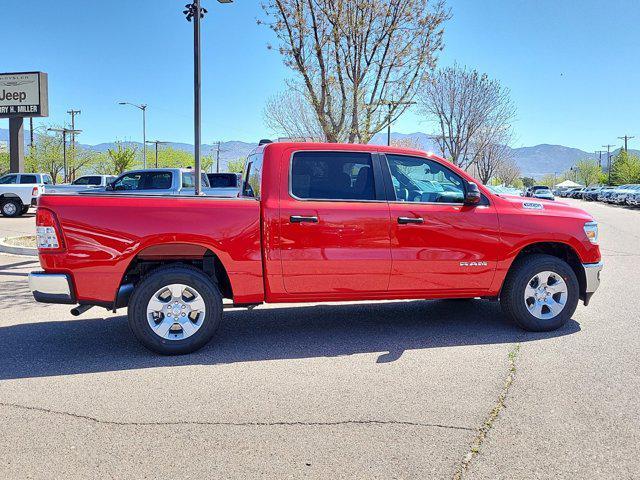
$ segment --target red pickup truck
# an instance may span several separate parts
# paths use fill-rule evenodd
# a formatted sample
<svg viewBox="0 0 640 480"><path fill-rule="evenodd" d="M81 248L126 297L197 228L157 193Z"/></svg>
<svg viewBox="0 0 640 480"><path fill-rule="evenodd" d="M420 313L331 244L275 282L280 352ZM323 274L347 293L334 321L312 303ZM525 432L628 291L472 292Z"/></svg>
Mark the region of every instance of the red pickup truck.
<svg viewBox="0 0 640 480"><path fill-rule="evenodd" d="M43 195L38 203L37 226L41 271L30 274L31 291L38 302L79 304L71 313L79 314L94 305L114 309L128 307L129 323L136 337L148 348L167 355L196 351L211 339L222 318L223 298L240 307L265 303L317 302L395 299L478 298L499 300L507 316L528 331L559 329L573 314L580 298L586 305L597 288L602 267L597 225L588 213L562 203L493 194L465 172L431 153L397 148L349 144L273 143L260 147L248 158L240 198L150 196L92 192L79 195Z"/></svg>

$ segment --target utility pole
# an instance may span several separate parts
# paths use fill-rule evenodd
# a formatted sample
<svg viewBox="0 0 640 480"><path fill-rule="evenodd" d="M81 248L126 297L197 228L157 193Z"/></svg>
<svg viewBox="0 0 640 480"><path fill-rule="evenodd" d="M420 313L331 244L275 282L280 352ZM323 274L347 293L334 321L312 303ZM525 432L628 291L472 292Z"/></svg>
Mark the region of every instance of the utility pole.
<svg viewBox="0 0 640 480"><path fill-rule="evenodd" d="M225 151L221 149L221 143L223 142L217 141L212 143L215 147L216 156L215 161L215 173L220 173L220 154ZM213 163L210 168L211 172L209 173L213 173Z"/></svg>
<svg viewBox="0 0 640 480"><path fill-rule="evenodd" d="M390 146L391 144L391 128L393 119L392 114L393 107L396 107L402 105L413 105L418 102L412 101L396 101L384 99L377 102L377 105L384 105L388 106L388 111L387 134L387 145Z"/></svg>
<svg viewBox="0 0 640 480"><path fill-rule="evenodd" d="M602 154L606 152L603 151L595 151L594 153L598 155L599 156L598 161L598 165L601 169L602 167Z"/></svg>
<svg viewBox="0 0 640 480"><path fill-rule="evenodd" d="M146 141L147 144L155 144L155 168L158 168L158 146L170 143L171 142L167 142L155 140L156 141Z"/></svg>
<svg viewBox="0 0 640 480"><path fill-rule="evenodd" d="M618 137L618 139L624 140L624 148L625 152L628 152L628 140L631 139L636 138L633 136L624 135L623 137Z"/></svg>
<svg viewBox="0 0 640 480"><path fill-rule="evenodd" d="M64 128L60 129L54 128L49 128L46 130L50 131L60 133L62 134L63 144L63 168L64 170L63 183L66 183L68 179L68 172L66 148L67 140L67 134L77 135L83 132L80 130L75 130Z"/></svg>
<svg viewBox="0 0 640 480"><path fill-rule="evenodd" d="M72 109L66 112L71 115L71 131L75 131L75 116L81 114L81 110L76 110ZM72 156L73 164L75 165L76 150L75 141L75 134L71 133L71 138ZM74 171L74 177L75 175L75 169Z"/></svg>
<svg viewBox="0 0 640 480"><path fill-rule="evenodd" d="M607 149L608 172L608 185L611 185L611 161L610 148L616 145L603 145L602 147Z"/></svg>
<svg viewBox="0 0 640 480"><path fill-rule="evenodd" d="M31 155L33 153L34 143L34 132L33 117L31 117L29 118L30 124L30 151Z"/></svg>

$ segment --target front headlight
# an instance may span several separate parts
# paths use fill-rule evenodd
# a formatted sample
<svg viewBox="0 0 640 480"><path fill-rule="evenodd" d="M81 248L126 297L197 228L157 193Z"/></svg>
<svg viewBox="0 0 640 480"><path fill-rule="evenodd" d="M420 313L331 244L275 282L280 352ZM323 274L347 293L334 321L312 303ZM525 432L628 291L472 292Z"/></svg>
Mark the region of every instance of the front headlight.
<svg viewBox="0 0 640 480"><path fill-rule="evenodd" d="M587 237L592 244L597 244L598 240L598 223L596 222L587 222L584 226L584 231Z"/></svg>

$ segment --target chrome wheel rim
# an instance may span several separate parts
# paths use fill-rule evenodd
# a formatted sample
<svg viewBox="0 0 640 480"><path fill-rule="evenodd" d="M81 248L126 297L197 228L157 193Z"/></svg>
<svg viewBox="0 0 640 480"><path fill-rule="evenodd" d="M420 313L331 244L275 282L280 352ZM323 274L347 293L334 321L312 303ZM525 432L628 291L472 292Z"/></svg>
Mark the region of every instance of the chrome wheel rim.
<svg viewBox="0 0 640 480"><path fill-rule="evenodd" d="M174 341L183 340L192 336L201 328L206 316L206 308L204 300L200 293L192 287L182 284L171 284L158 289L149 301L147 308L147 318L149 326L156 335L166 340Z"/></svg>
<svg viewBox="0 0 640 480"><path fill-rule="evenodd" d="M527 284L524 295L524 302L530 314L539 319L544 320L549 320L554 318L562 312L566 304L568 296L568 288L563 278L557 273L550 271L545 271L537 274L532 277Z"/></svg>
<svg viewBox="0 0 640 480"><path fill-rule="evenodd" d="M6 215L13 215L17 212L17 208L15 204L8 202L10 203L5 203L3 207L3 210Z"/></svg>

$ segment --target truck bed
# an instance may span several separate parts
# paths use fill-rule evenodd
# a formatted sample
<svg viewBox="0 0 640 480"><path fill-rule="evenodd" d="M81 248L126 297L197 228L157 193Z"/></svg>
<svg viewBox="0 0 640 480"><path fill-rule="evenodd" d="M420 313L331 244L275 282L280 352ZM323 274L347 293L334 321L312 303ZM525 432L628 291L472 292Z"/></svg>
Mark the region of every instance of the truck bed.
<svg viewBox="0 0 640 480"><path fill-rule="evenodd" d="M136 258L151 259L177 255L186 260L202 257L208 251L217 256L226 267L236 302L261 302L264 298L260 228L260 203L252 199L230 199L203 197L112 195L83 193L83 195L43 195L39 201L39 208L48 209L54 212L62 230L66 253L40 253L41 266L48 272L71 274L78 302L102 304L108 306L114 302L119 287L127 270Z"/></svg>

